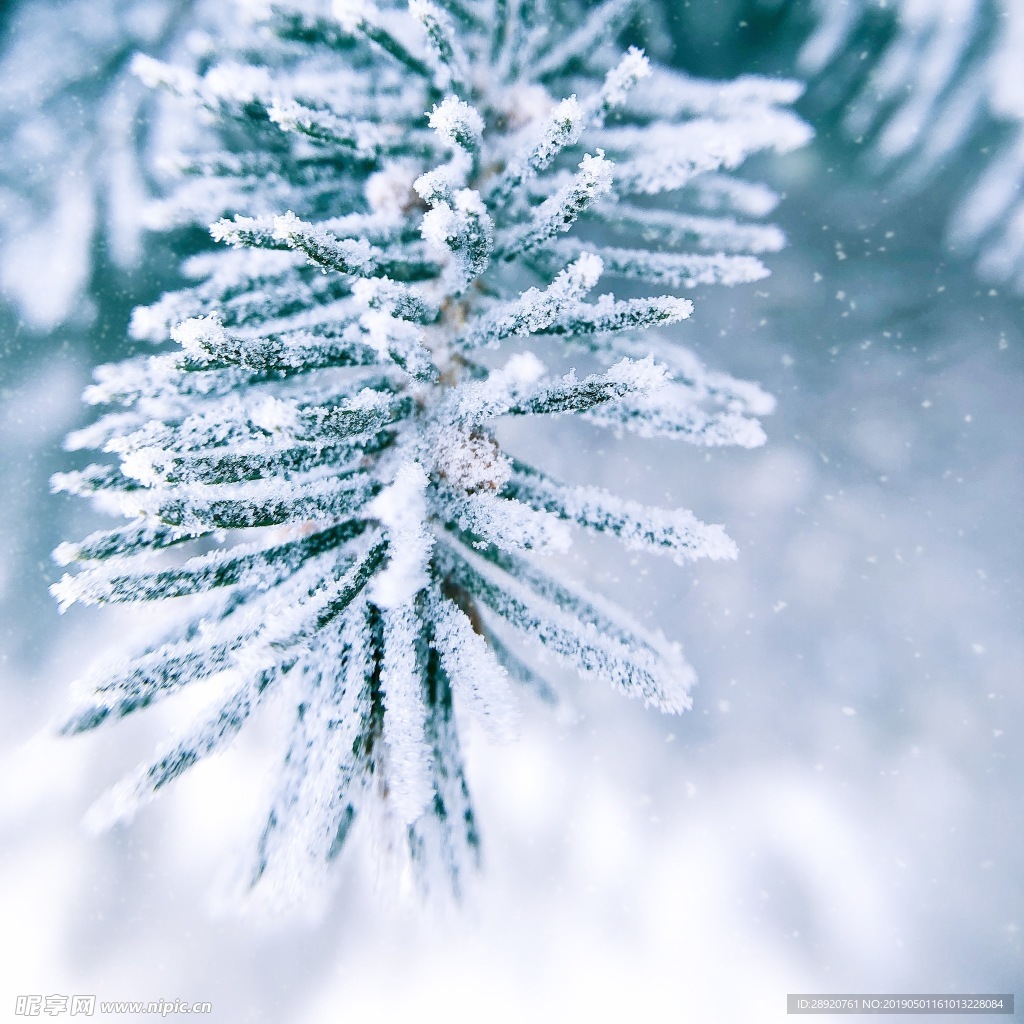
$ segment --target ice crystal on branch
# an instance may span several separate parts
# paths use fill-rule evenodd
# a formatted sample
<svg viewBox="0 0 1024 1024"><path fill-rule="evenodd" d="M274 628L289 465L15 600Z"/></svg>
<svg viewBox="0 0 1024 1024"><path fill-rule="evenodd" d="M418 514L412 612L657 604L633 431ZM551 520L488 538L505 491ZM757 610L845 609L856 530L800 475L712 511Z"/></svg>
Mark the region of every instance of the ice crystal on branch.
<svg viewBox="0 0 1024 1024"><path fill-rule="evenodd" d="M338 3L266 4L206 68L167 67L140 57L138 72L198 112L193 149L170 160L181 176L159 208L166 223L209 223L218 246L185 262L196 283L135 314L134 336L161 349L99 370L86 399L115 407L68 441L118 457L56 478L56 488L89 495L129 521L58 549L59 560L83 565L53 588L61 604L158 601L206 594L202 613L148 648L89 677L65 732L87 731L217 675L222 701L117 789L96 813L103 821L121 819L201 758L226 746L273 690L286 693L295 723L252 873L288 888L336 855L353 823L368 817L403 850L424 885L442 877L456 889L479 844L455 726L458 705L498 735L507 732L519 683L547 689L500 633L543 647L573 669L671 713L687 709L693 674L677 645L636 625L622 610L580 594L543 560L545 550L565 550L576 528L617 534L627 547L683 559L734 557L731 540L687 511L647 507L597 487L568 484L502 450L495 431L501 418L577 415L597 427L706 445L759 445L771 399L755 386L706 370L664 328L689 318L693 303L673 292L699 283L758 281L767 272L757 256L781 246L780 232L748 220L763 211L767 190L731 175L750 153L802 145L808 130L783 107L797 92L787 83L750 79L738 86L696 82L613 45L631 3L608 0L581 18L574 4L472 0ZM587 368L558 373L548 367L566 356ZM645 283L670 291L643 297Z"/></svg>

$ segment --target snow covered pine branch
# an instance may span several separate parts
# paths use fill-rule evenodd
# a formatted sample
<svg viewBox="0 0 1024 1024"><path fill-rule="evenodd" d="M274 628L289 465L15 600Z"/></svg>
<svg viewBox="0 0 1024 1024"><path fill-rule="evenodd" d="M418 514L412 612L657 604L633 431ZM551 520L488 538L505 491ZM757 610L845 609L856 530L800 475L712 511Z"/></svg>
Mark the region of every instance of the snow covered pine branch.
<svg viewBox="0 0 1024 1024"><path fill-rule="evenodd" d="M800 146L809 132L785 107L799 92L793 83L748 77L726 84L697 82L613 46L616 33L633 11L629 0L609 0L584 12L563 0L410 0L409 4L268 5L192 70L139 58L136 72L196 108L201 126L187 155L176 155L177 184L156 212L165 224L210 223L218 246L185 262L195 284L135 313L134 338L169 347L100 369L85 398L114 410L69 438L70 449L98 449L118 457L56 478L56 489L88 495L130 521L57 549L58 561L84 563L52 588L62 606L205 596L196 615L144 651L90 674L64 732L88 731L216 675L222 694L211 710L100 803L98 817L118 821L203 757L226 746L273 690L284 691L295 722L251 875L287 890L306 884L337 854L355 818L370 818L427 888L439 880L457 890L479 847L452 708L460 705L498 732L507 727L520 684L546 689L516 648L538 643L580 673L671 713L687 708L693 675L678 646L637 626L620 610L581 595L530 552L565 549L574 526L617 534L627 547L683 559L734 556L731 540L687 511L649 508L590 486L571 486L501 450L494 431L504 417L582 416L596 428L709 445L759 445L772 400L757 387L705 369L670 337L651 333L690 316L691 302L672 293L699 284L754 282L767 274L757 255L781 247L780 230L756 222L776 201L769 189L730 174L752 152ZM600 281L654 285L670 294L620 299L594 292ZM586 372L547 370L566 355Z"/></svg>

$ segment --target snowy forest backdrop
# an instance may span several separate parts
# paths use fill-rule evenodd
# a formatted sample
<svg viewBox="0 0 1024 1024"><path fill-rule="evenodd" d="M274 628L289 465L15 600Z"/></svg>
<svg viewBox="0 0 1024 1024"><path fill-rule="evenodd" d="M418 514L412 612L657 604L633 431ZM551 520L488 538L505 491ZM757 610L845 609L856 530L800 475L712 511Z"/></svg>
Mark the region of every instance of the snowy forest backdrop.
<svg viewBox="0 0 1024 1024"><path fill-rule="evenodd" d="M560 713L526 701L518 741L503 747L471 734L467 758L485 839L485 868L467 909L437 921L402 903L381 903L366 854L355 847L340 864L340 886L319 922L254 927L215 904L210 882L236 858L259 806L268 737L256 735L185 780L127 830L92 838L78 824L93 796L149 752L182 708L79 742L33 739L66 702L66 682L119 634L117 615L80 612L60 620L45 586L57 577L48 552L94 524L78 503L49 495L49 475L67 467L60 440L88 416L78 399L95 363L126 355L129 310L175 284L173 240L140 232L147 91L125 72L133 51L166 48L203 9L160 2L52 3L24 0L0 12L3 148L0 170L3 490L2 855L6 961L3 1000L20 993L96 992L103 998L209 998L217 1020L322 1020L372 1008L385 1019L443 1005L456 1020L614 1007L714 1020L782 1020L786 991L1011 991L1021 975L1023 820L1019 795L1022 652L1021 464L1020 177L1024 89L1007 58L1021 32L1012 7L988 2L653 2L628 32L664 61L709 78L756 71L811 79L800 110L818 133L809 148L756 167L786 198L775 215L790 239L765 281L728 291L698 288L685 341L711 364L760 383L779 398L764 449L707 453L625 440L586 451L592 435L564 423L549 469L660 505L686 504L730 529L740 560L681 568L599 541L579 542L569 557L576 579L620 601L683 644L700 677L693 712L671 718L564 675Z"/></svg>

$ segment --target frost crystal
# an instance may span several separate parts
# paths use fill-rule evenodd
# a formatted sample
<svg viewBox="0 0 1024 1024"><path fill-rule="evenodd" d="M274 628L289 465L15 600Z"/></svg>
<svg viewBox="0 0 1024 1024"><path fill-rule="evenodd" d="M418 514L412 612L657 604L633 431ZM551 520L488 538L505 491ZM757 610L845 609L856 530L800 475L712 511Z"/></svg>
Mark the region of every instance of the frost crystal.
<svg viewBox="0 0 1024 1024"><path fill-rule="evenodd" d="M138 72L198 111L186 154L167 153L179 181L158 206L162 224L211 223L215 247L185 262L193 284L134 314L132 335L163 348L99 370L86 400L115 408L69 439L71 449L97 448L116 457L55 478L54 488L87 495L130 521L57 550L60 562L82 564L53 588L61 605L151 601L205 594L195 618L129 658L90 674L64 732L87 731L217 675L222 701L117 789L98 818L121 819L201 758L227 745L274 690L293 711L292 732L251 875L290 892L336 856L353 824L365 819L427 887L438 880L458 890L479 846L461 755L454 708L463 706L497 736L508 734L520 684L550 692L524 659L538 644L576 671L672 713L688 708L693 675L678 646L638 626L620 609L576 592L542 556L568 547L576 528L616 534L628 548L684 559L735 557L731 540L687 511L647 507L596 487L568 484L502 450L495 432L499 418L577 415L594 426L709 445L762 443L757 416L771 411L771 399L754 386L706 370L662 328L689 318L693 303L672 292L698 284L756 282L767 272L757 255L782 246L779 230L748 221L773 203L767 189L732 175L750 153L800 145L807 129L781 106L799 93L791 84L753 78L732 86L697 82L656 67L640 51L616 52L614 34L633 8L624 0L606 0L571 30L568 4L414 0L256 5L221 41L216 61L195 69L136 60ZM581 369L548 372L562 351ZM645 283L670 291L644 297Z"/></svg>

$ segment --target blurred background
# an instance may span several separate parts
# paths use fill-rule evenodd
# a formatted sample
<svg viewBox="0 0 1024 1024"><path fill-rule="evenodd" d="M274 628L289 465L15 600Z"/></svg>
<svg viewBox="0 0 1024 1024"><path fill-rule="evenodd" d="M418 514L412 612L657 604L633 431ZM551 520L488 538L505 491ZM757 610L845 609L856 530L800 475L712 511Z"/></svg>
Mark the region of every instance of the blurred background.
<svg viewBox="0 0 1024 1024"><path fill-rule="evenodd" d="M126 613L76 609L61 620L46 588L58 575L48 552L98 523L83 503L49 494L48 476L65 466L62 437L89 417L78 398L94 364L126 355L129 311L174 285L180 237L145 233L140 209L155 185L145 158L151 99L125 72L132 52L169 53L217 11L178 0L16 0L0 7L0 632L0 912L3 941L0 1008L20 994L96 994L98 998L211 1000L214 1020L284 1023L442 1015L451 1020L641 1019L782 1022L788 992L1012 992L1024 976L1024 751L1024 560L1022 551L1024 384L1024 80L1012 61L1024 45L1021 7L988 0L650 0L627 34L676 67L713 78L753 72L801 77L810 83L799 108L817 133L807 150L745 170L785 194L775 217L790 238L766 282L737 289L696 289L696 313L677 334L710 365L759 382L780 400L763 450L707 452L659 441L616 441L562 420L534 439L553 472L725 524L742 551L738 561L680 567L581 536L568 558L575 577L683 643L701 678L692 712L674 719L555 672L562 705L555 710L526 698L519 741L498 747L467 725L469 774L484 837L484 869L465 908L424 908L379 886L367 850L357 840L340 860L337 889L317 918L269 921L232 911L226 881L255 834L276 736L272 712L230 752L196 768L128 828L94 838L79 823L91 800L144 757L188 709L177 703L72 742L49 739L45 727L66 701L68 682L133 627Z"/></svg>

